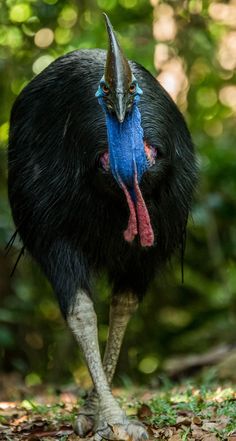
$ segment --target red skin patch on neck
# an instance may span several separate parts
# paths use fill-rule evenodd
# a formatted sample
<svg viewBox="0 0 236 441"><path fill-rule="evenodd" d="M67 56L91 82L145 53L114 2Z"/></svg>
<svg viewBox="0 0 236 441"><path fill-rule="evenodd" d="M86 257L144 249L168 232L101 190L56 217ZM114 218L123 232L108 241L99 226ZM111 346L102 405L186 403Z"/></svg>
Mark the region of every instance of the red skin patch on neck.
<svg viewBox="0 0 236 441"><path fill-rule="evenodd" d="M134 189L136 200L135 205L127 188L120 178L120 185L124 192L129 207L130 213L129 218L128 225L124 233L124 239L129 242L132 242L137 234L139 234L141 246L146 247L153 246L154 242L154 235L151 223L149 214L138 183L137 177L137 173L135 173L134 185Z"/></svg>
<svg viewBox="0 0 236 441"><path fill-rule="evenodd" d="M152 246L154 243L154 235L153 230L151 224L150 217L144 200L138 184L137 176L135 173L135 180L134 184L136 199L136 209L138 221L138 227L140 238L141 246L148 247Z"/></svg>
<svg viewBox="0 0 236 441"><path fill-rule="evenodd" d="M126 186L120 178L119 183L125 195L129 209L130 213L127 227L123 234L124 234L124 239L128 242L132 242L139 233L141 246L145 247L149 247L153 246L154 242L154 235L148 211L139 186L137 177L137 173L135 172L134 180L134 184L135 202L133 201L131 196ZM144 148L147 159L150 166L155 163L157 153L155 148L150 147L146 141L144 141ZM109 171L109 155L106 151L101 158L101 164L104 170Z"/></svg>
<svg viewBox="0 0 236 441"><path fill-rule="evenodd" d="M124 237L126 241L131 242L133 241L135 237L138 233L137 225L137 221L135 207L134 203L126 187L122 181L120 179L120 184L125 194L127 202L129 207L130 213L129 218L128 225L125 231L124 232Z"/></svg>

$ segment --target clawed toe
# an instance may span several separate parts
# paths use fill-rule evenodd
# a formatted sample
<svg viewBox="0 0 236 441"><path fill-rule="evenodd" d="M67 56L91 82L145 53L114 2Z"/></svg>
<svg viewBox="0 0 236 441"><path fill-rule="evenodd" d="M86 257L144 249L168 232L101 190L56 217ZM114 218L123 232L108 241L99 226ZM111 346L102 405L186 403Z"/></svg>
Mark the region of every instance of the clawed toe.
<svg viewBox="0 0 236 441"><path fill-rule="evenodd" d="M110 425L106 425L103 427L99 427L94 435L93 440L96 441L101 441L102 439L109 440L116 440L116 439L113 432L112 427L108 426Z"/></svg>
<svg viewBox="0 0 236 441"><path fill-rule="evenodd" d="M113 424L105 423L103 427L100 426L96 431L94 437L94 441L100 441L103 439L109 440L115 441L113 440L120 441L145 441L149 438L146 430L142 423L140 423L137 421L130 421L124 424Z"/></svg>
<svg viewBox="0 0 236 441"><path fill-rule="evenodd" d="M127 427L127 431L129 435L129 438L133 441L144 441L148 439L148 434L143 424L137 421L130 421Z"/></svg>
<svg viewBox="0 0 236 441"><path fill-rule="evenodd" d="M92 415L87 415L80 413L82 414L79 414L74 424L74 430L76 434L83 438L90 432L92 431L94 424L94 416Z"/></svg>

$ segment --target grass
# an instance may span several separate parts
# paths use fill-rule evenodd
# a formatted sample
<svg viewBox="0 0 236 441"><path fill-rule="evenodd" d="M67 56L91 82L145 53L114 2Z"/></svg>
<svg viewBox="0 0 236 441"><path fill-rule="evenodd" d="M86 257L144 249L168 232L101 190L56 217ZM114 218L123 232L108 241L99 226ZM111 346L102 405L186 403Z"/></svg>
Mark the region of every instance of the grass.
<svg viewBox="0 0 236 441"><path fill-rule="evenodd" d="M195 380L183 382L177 385L167 382L157 390L150 389L130 388L115 390L115 394L119 396L120 403L130 416L138 415L148 429L151 438L162 440L184 441L205 440L236 440L236 390L234 384L220 385L216 382L204 382L198 387ZM67 441L76 439L72 427L75 418L81 403L73 393L64 393L58 396L52 392L49 396L46 389L40 392L40 398L35 394L25 398L22 402L15 402L15 410L13 402L9 403L9 409L0 406L0 440L24 440L26 435L34 439Z"/></svg>
<svg viewBox="0 0 236 441"><path fill-rule="evenodd" d="M192 385L182 385L178 387L174 387L169 390L158 393L149 403L152 415L149 419L150 424L154 424L160 427L177 425L178 418L181 414L186 416L183 426L190 423L182 438L184 440L189 436L191 431L192 421L198 417L199 428L203 427L205 422L212 422L212 428L209 424L209 432L215 433L220 439L224 439L232 432L236 431L236 391L232 386L224 387L218 385L207 387L204 385L199 388Z"/></svg>

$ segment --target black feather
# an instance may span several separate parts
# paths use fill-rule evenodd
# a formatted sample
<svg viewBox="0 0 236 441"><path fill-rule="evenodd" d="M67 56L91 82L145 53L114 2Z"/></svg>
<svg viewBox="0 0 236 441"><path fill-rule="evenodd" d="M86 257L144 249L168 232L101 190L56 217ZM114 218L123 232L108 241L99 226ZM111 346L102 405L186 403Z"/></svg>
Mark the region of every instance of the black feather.
<svg viewBox="0 0 236 441"><path fill-rule="evenodd" d="M100 167L99 158L107 149L105 117L95 97L95 93L104 71L106 52L101 50L83 50L73 52L58 59L29 83L16 100L11 115L9 150L9 196L15 223L25 247L40 264L57 293L62 310L65 315L78 287L90 291L92 277L101 271L106 271L112 283L114 293L131 290L142 297L147 289L149 282L177 249L183 250L186 225L196 179L196 162L191 138L182 115L170 97L151 74L137 63L130 62L131 68L143 92L140 105L145 140L158 151L156 163L145 174L140 185L150 216L155 236L155 247L142 248L137 238L131 245L123 240L123 232L127 225L128 209L123 193L111 175Z"/></svg>

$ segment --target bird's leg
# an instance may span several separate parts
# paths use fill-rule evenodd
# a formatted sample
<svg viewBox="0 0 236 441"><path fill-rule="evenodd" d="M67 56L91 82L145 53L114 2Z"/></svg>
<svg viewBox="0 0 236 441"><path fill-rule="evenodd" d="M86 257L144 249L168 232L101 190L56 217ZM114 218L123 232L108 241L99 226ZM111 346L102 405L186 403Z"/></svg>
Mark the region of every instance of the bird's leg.
<svg viewBox="0 0 236 441"><path fill-rule="evenodd" d="M109 327L109 333L106 347L103 362L104 369L109 385L111 385L112 381L115 371L120 351L121 346L126 329L128 323L132 315L136 310L138 306L138 301L137 296L131 293L126 294L113 296L110 308Z"/></svg>
<svg viewBox="0 0 236 441"><path fill-rule="evenodd" d="M103 368L99 348L97 330L97 318L94 310L92 301L88 295L83 291L78 293L78 294L74 305L67 317L68 324L75 336L81 348L89 369L99 400L99 404L105 419L112 418L115 422L119 422L123 420L124 415L118 404L112 395Z"/></svg>
<svg viewBox="0 0 236 441"><path fill-rule="evenodd" d="M104 356L103 363L104 370L109 385L111 385L118 359L121 346L126 328L131 316L138 306L138 299L134 294L130 293L120 295L122 294L113 297L110 307L109 328L109 333ZM82 437L86 435L93 427L98 411L98 397L96 391L92 390L87 399L84 405L80 410L76 423L76 432Z"/></svg>
<svg viewBox="0 0 236 441"><path fill-rule="evenodd" d="M122 414L121 409L112 395L108 384L101 360L98 341L97 324L97 318L94 310L93 303L89 296L86 292L82 291L77 294L76 302L67 317L67 321L79 344L82 351L92 378L95 388L99 398L100 405L105 415L110 415L110 410L118 421Z"/></svg>

